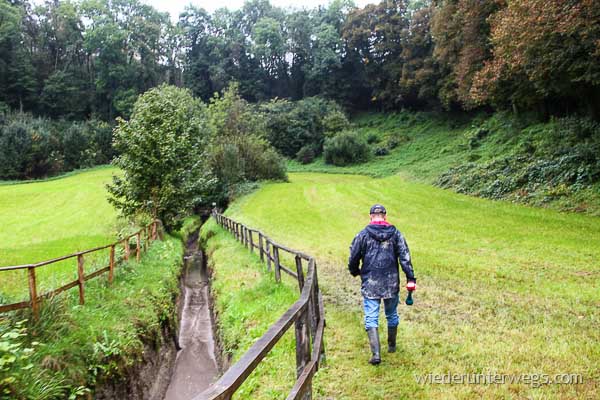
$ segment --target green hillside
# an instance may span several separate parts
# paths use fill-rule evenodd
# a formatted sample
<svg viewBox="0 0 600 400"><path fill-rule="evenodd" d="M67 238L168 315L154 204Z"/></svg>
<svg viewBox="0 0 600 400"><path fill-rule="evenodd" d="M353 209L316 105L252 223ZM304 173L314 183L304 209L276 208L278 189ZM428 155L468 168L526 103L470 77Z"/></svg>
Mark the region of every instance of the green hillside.
<svg viewBox="0 0 600 400"><path fill-rule="evenodd" d="M553 119L545 123L501 113L492 115L480 114L475 116L429 113L402 112L365 114L354 117L354 129L369 145L373 154L368 162L341 167L326 164L322 157L307 165L292 160L288 165L291 172L305 171L362 174L377 177L399 174L414 180L434 184L460 192L493 199L501 199L564 210L600 215L600 163L597 156L600 152L600 124L584 118L572 118Z"/></svg>
<svg viewBox="0 0 600 400"><path fill-rule="evenodd" d="M107 201L107 193L104 186L109 182L116 169L107 167L90 170L57 179L29 183L0 185L0 224L3 228L0 232L0 266L16 265L38 262L109 243L115 240L118 229L117 213ZM73 277L76 273L76 261L71 260L38 270L38 279L42 289L49 289L57 287L57 283ZM27 292L27 280L22 270L11 273L3 273L0 285L0 296L24 296Z"/></svg>
<svg viewBox="0 0 600 400"><path fill-rule="evenodd" d="M594 218L464 196L396 176L379 179L363 176L305 173L290 174L290 183L266 184L256 192L239 199L229 207L227 214L267 233L277 241L315 255L318 261L320 280L326 301L328 366L318 373L316 384L318 398L355 399L430 398L557 398L566 399L597 398L600 394L598 306L600 299L596 283L600 275L600 221ZM400 306L400 351L393 355L384 354L382 364L378 369L366 364L369 356L366 336L363 329L358 280L350 277L346 265L349 245L354 235L367 223L369 206L379 201L388 208L389 219L406 235L412 253L419 286L414 307ZM531 385L419 385L414 376L448 372L453 373L549 374L581 373L585 383L578 385L548 385L538 388Z"/></svg>

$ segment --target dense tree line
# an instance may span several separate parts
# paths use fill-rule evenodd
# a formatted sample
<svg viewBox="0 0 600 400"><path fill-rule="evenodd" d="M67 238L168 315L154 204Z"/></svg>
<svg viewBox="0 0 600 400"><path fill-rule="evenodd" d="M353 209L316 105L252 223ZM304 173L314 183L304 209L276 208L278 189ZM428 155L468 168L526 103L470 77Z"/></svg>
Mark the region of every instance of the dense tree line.
<svg viewBox="0 0 600 400"><path fill-rule="evenodd" d="M47 1L42 7L23 0L3 0L0 6L0 108L11 108L55 118L81 119L92 116L106 120L129 115L137 95L163 82L186 87L205 102L235 80L244 99L252 102L278 98L295 100L318 95L353 109L471 109L483 107L518 111L536 111L543 115L581 111L598 116L600 76L600 3L592 0L387 0L357 9L350 0L333 0L329 6L310 9L281 9L264 0L248 0L240 10L220 9L212 13L190 5L173 24L168 15L136 0Z"/></svg>

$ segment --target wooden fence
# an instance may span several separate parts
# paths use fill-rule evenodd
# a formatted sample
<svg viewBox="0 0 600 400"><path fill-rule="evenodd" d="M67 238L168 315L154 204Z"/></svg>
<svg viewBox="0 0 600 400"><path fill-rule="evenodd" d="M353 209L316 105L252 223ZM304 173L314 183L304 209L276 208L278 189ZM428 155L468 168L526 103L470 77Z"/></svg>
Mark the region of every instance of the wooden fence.
<svg viewBox="0 0 600 400"><path fill-rule="evenodd" d="M192 400L202 400L229 399L248 377L261 361L288 330L293 322L295 326L296 350L296 367L297 379L287 399L312 399L312 378L321 363L325 358L323 339L325 320L323 301L318 285L316 261L313 257L276 243L260 231L252 229L221 214L214 212L213 216L220 225L230 232L251 251L258 250L262 262L266 261L268 271L273 270L277 281L281 281L281 271L295 278L299 284L300 297L241 358L237 363L227 370L221 378L205 391ZM295 262L295 271L291 268L284 266L281 261L280 252L291 254ZM307 268L305 273L303 262L307 263Z"/></svg>
<svg viewBox="0 0 600 400"><path fill-rule="evenodd" d="M0 273L6 271L23 270L27 270L29 290L29 301L22 302L4 305L0 305L0 313L31 307L33 313L34 319L37 319L39 314L39 304L44 299L49 298L74 287L79 287L79 302L82 306L85 301L85 282L96 277L108 272L108 281L112 283L114 275L114 268L119 262L115 256L115 251L118 246L122 244L124 251L123 260L129 260L131 255L131 248L130 243L131 239L135 237L135 257L138 262L142 252L147 250L149 242L156 239L160 235L159 228L160 221L156 220L138 231L114 243L107 245L90 249L34 264L0 267ZM77 259L77 280L70 282L63 286L43 294L38 294L38 287L36 281L36 270L35 269L76 257ZM110 249L108 266L95 271L86 275L84 266L85 262L85 256L106 249Z"/></svg>

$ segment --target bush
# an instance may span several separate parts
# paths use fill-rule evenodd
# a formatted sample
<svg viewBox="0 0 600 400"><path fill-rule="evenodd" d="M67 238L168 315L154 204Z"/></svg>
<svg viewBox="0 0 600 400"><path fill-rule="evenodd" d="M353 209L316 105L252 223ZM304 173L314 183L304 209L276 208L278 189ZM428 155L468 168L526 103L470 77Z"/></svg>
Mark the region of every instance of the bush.
<svg viewBox="0 0 600 400"><path fill-rule="evenodd" d="M378 147L374 150L374 154L377 156L384 156L389 154L389 150L385 147Z"/></svg>
<svg viewBox="0 0 600 400"><path fill-rule="evenodd" d="M263 115L259 114L254 107L239 96L237 84L233 84L221 94L214 95L208 108L208 119L211 129L210 164L223 189L222 193L217 194L217 198L224 195L230 197L230 194L238 192L235 186L243 186L246 182L267 179L286 179L285 165L282 158L262 135L264 124Z"/></svg>
<svg viewBox="0 0 600 400"><path fill-rule="evenodd" d="M374 143L378 142L379 139L377 135L373 133L370 133L367 137L367 143L370 144L374 144Z"/></svg>
<svg viewBox="0 0 600 400"><path fill-rule="evenodd" d="M344 131L333 137L326 140L324 146L324 156L326 163L338 166L343 166L367 161L370 153L367 143L354 131Z"/></svg>
<svg viewBox="0 0 600 400"><path fill-rule="evenodd" d="M261 111L264 115L267 138L272 145L282 154L290 158L295 157L302 147L309 145L319 154L322 148L326 133L334 133L349 126L349 122L337 104L318 97L310 97L294 102L283 100L273 100L261 106Z"/></svg>
<svg viewBox="0 0 600 400"><path fill-rule="evenodd" d="M26 114L7 114L0 121L0 179L24 179L41 178L72 170L77 168L88 167L108 163L114 157L114 151L112 147L112 127L107 123L93 120L80 122L56 121L33 117Z"/></svg>
<svg viewBox="0 0 600 400"><path fill-rule="evenodd" d="M349 128L350 124L345 114L338 108L337 104L332 102L329 106L330 110L323 119L323 127L326 134L333 134L344 130Z"/></svg>
<svg viewBox="0 0 600 400"><path fill-rule="evenodd" d="M296 155L296 159L303 164L308 164L314 161L317 152L316 151L313 145L306 145L300 149Z"/></svg>

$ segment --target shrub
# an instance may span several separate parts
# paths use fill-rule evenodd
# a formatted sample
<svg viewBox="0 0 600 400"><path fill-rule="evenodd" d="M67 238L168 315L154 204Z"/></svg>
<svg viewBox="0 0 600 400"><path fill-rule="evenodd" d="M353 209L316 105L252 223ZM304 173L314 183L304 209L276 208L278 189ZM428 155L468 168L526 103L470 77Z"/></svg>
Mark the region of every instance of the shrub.
<svg viewBox="0 0 600 400"><path fill-rule="evenodd" d="M385 147L378 147L374 150L374 154L377 156L384 156L389 154L389 150Z"/></svg>
<svg viewBox="0 0 600 400"><path fill-rule="evenodd" d="M355 163L363 162L368 160L370 152L367 144L355 131L344 131L333 137L326 140L324 146L324 156L326 163L338 166L343 166Z"/></svg>
<svg viewBox="0 0 600 400"><path fill-rule="evenodd" d="M329 103L330 110L323 119L323 127L326 134L330 134L339 132L349 128L350 124L345 114L339 109L335 103Z"/></svg>
<svg viewBox="0 0 600 400"><path fill-rule="evenodd" d="M286 179L285 165L282 158L274 149L267 140L261 137L264 125L263 115L259 114L254 107L239 96L237 84L233 84L220 95L216 94L208 107L208 119L211 130L210 161L211 167L221 184L223 192L218 194L217 197L238 192L233 186L244 185L248 181L256 181L266 179Z"/></svg>
<svg viewBox="0 0 600 400"><path fill-rule="evenodd" d="M261 106L261 110L265 118L265 127L268 141L282 154L291 158L295 157L303 146L311 145L319 155L325 138L325 133L334 133L349 126L347 119L337 104L318 97L310 97L294 102L283 100L273 100Z"/></svg>
<svg viewBox="0 0 600 400"><path fill-rule="evenodd" d="M370 144L374 144L374 143L378 142L379 139L377 135L373 133L370 133L367 137L367 143Z"/></svg>
<svg viewBox="0 0 600 400"><path fill-rule="evenodd" d="M316 156L316 151L313 145L305 145L300 149L296 155L296 159L303 164L308 164L314 161L314 160Z"/></svg>
<svg viewBox="0 0 600 400"><path fill-rule="evenodd" d="M41 178L83 167L87 167L108 163L113 158L114 152L112 145L112 128L108 123L94 120L78 122L60 121L52 121L47 119L35 118L26 114L6 114L0 121L0 179L22 179Z"/></svg>
<svg viewBox="0 0 600 400"><path fill-rule="evenodd" d="M67 170L72 170L86 166L85 157L86 157L85 152L89 145L89 139L87 135L88 133L84 124L78 123L74 123L64 132L62 139L62 143L64 154L64 165Z"/></svg>

